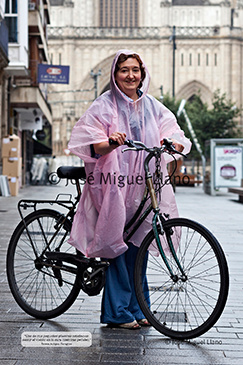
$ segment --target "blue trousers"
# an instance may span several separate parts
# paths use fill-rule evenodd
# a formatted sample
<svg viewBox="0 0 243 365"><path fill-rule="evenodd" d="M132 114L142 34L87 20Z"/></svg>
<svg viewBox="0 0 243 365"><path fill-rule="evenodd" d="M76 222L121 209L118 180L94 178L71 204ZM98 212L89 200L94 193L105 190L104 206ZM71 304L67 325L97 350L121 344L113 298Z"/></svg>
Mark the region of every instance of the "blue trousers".
<svg viewBox="0 0 243 365"><path fill-rule="evenodd" d="M129 244L129 249L117 258L113 259L110 265L106 271L106 281L103 294L101 313L101 323L107 323L105 324L114 323L119 324L132 322L135 320L141 320L145 317L141 310L136 297L134 285L134 269L136 257L139 248L131 244ZM148 291L148 286L146 276L147 256L143 265L143 285L144 291Z"/></svg>

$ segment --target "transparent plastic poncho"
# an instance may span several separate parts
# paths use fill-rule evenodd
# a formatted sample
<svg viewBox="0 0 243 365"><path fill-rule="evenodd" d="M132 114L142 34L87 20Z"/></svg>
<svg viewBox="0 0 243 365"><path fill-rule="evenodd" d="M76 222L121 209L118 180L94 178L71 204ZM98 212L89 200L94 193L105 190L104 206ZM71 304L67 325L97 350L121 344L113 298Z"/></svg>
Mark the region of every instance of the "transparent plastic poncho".
<svg viewBox="0 0 243 365"><path fill-rule="evenodd" d="M109 154L99 157L91 157L91 145L106 141L113 132L117 131L126 133L127 139L143 141L149 147L160 146L160 141L166 137L174 138L184 146L184 154L189 152L191 144L178 125L175 116L161 103L148 93L150 77L146 65L142 62L146 72L146 76L141 89L143 95L134 102L121 92L116 84L114 76L115 65L120 54L132 54L136 53L128 50L120 50L116 55L112 63L110 84L111 89L96 99L85 113L74 126L68 148L84 161L87 179L74 219L69 243L88 257L115 258L127 250L127 246L124 241L124 226L131 218L140 204L145 188L145 178L143 163L147 152L122 151L126 146L118 147ZM161 212L169 214L171 218L179 216L172 187L169 183L162 188L162 199L160 203ZM139 246L145 236L151 229L152 212L130 240L134 245ZM161 168L164 178L168 175L166 167L165 155L161 155ZM152 161L151 166L152 172L154 167Z"/></svg>

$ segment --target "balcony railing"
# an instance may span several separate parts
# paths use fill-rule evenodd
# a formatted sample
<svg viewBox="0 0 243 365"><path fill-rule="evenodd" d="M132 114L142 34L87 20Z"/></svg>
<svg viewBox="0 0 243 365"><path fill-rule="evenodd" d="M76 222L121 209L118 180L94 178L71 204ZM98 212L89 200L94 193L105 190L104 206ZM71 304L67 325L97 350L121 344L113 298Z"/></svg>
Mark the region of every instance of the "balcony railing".
<svg viewBox="0 0 243 365"><path fill-rule="evenodd" d="M165 30L161 27L148 27L126 28L111 28L89 27L74 27L70 26L64 27L54 27L48 26L48 38L69 38L100 39L107 38L118 39L116 38L125 39L148 39L146 38L158 39L162 37Z"/></svg>
<svg viewBox="0 0 243 365"><path fill-rule="evenodd" d="M176 36L183 36L188 38L193 37L210 37L214 36L219 35L220 31L220 27L216 26L214 27L176 27Z"/></svg>
<svg viewBox="0 0 243 365"><path fill-rule="evenodd" d="M172 34L172 27L169 26L155 27L120 28L112 28L90 27L72 27L74 26L56 27L48 26L48 39L63 38L70 38L93 39L158 39L170 37ZM236 35L242 37L243 28L234 28L233 31L228 27L211 26L213 27L176 27L176 36L180 38L202 38L213 37L223 35Z"/></svg>

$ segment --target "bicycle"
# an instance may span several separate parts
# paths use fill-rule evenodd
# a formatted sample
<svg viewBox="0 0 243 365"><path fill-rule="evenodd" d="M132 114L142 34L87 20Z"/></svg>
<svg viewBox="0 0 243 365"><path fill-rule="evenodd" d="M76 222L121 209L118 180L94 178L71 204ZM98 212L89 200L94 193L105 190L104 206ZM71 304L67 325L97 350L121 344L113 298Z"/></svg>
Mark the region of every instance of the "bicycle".
<svg viewBox="0 0 243 365"><path fill-rule="evenodd" d="M153 211L152 229L145 237L137 254L134 277L135 289L139 304L145 316L154 328L166 336L180 340L193 338L201 335L210 329L218 320L226 304L229 285L228 267L224 253L216 238L202 225L189 219L179 218L171 219L160 211L157 197L162 187L158 182L160 178L160 157L162 153L169 153L175 158L174 154L179 152L175 150L171 140L164 140L163 146L149 148L142 143L129 140L124 152L128 150L137 151L145 150L148 154L144 162L146 185L145 192L139 207L131 220L124 228L125 242L129 242L130 238L150 213ZM105 273L110 261L86 257L67 243L76 207L81 196L79 178L84 184L85 178L85 167L60 167L57 172L59 179L74 179L78 194L74 201L70 197L64 200L58 195L56 200L21 200L18 205L21 221L12 235L7 252L7 277L12 294L19 305L29 315L42 319L50 319L62 314L72 305L81 290L90 295L98 295L105 285ZM56 204L68 210L66 214L52 209L36 209L41 203ZM142 272L145 260L147 260L146 274L148 285L148 289L143 289ZM149 162L155 157L155 186L149 169ZM24 217L21 210L33 207L33 212Z"/></svg>

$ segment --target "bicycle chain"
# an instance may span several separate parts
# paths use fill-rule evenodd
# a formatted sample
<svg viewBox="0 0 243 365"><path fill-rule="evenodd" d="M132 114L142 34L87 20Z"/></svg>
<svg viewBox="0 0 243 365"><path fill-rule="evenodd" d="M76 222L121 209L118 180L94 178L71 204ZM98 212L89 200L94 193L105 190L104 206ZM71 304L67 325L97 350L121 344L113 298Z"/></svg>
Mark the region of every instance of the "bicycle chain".
<svg viewBox="0 0 243 365"><path fill-rule="evenodd" d="M163 184L163 173L161 170L161 157L160 153L157 153L156 156L155 166L156 168L154 173L153 174L153 182L155 189L156 195L159 203L160 201L161 203L161 191Z"/></svg>

